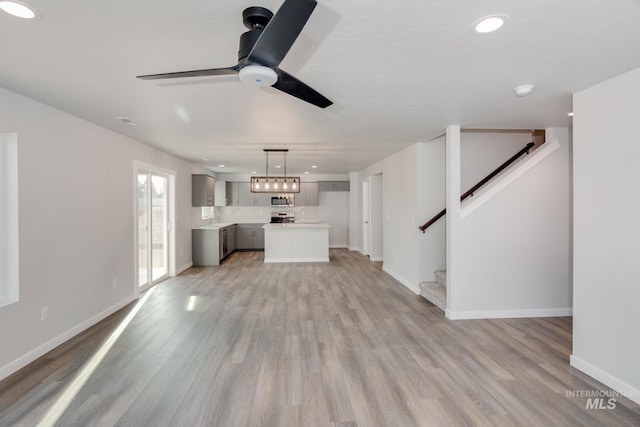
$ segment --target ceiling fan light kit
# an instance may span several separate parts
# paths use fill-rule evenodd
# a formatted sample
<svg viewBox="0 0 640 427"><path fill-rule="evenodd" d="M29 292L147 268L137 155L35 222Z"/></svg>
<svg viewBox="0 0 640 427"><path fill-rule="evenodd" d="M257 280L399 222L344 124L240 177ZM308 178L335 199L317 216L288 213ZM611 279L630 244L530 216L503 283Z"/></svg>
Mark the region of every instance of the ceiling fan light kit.
<svg viewBox="0 0 640 427"><path fill-rule="evenodd" d="M276 72L270 68L264 66L254 65L250 65L242 68L239 72L239 78L242 83L248 86L256 86L260 87L271 86L277 82L278 77Z"/></svg>
<svg viewBox="0 0 640 427"><path fill-rule="evenodd" d="M0 10L1 10L15 17L25 19L39 19L40 17L38 12L34 8L27 4L19 1L0 1Z"/></svg>
<svg viewBox="0 0 640 427"><path fill-rule="evenodd" d="M242 34L240 38L237 65L228 67L175 72L136 76L145 80L173 78L211 76L234 74L239 74L240 81L245 84L255 86L271 86L281 91L318 107L325 108L332 105L332 101L298 79L278 67L302 31L317 4L317 0L285 0L275 15L266 8L256 6L247 8L242 13L243 23L249 30Z"/></svg>

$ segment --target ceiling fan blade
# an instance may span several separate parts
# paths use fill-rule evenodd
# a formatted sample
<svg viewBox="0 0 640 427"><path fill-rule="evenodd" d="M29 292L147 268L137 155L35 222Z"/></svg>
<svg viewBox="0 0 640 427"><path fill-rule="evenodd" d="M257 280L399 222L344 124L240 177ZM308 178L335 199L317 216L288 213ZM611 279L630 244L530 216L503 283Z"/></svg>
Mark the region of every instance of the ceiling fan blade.
<svg viewBox="0 0 640 427"><path fill-rule="evenodd" d="M222 75L237 74L239 71L239 66L237 65L232 67L209 69L175 72L158 74L135 76L138 78L147 80L160 79L172 78L189 77L212 76Z"/></svg>
<svg viewBox="0 0 640 427"><path fill-rule="evenodd" d="M293 76L280 69L276 69L278 76L278 80L272 87L321 108L326 108L334 103L304 83Z"/></svg>
<svg viewBox="0 0 640 427"><path fill-rule="evenodd" d="M278 67L304 27L310 16L317 4L316 0L286 0L266 26L249 54L247 58L248 62L255 63L273 68Z"/></svg>

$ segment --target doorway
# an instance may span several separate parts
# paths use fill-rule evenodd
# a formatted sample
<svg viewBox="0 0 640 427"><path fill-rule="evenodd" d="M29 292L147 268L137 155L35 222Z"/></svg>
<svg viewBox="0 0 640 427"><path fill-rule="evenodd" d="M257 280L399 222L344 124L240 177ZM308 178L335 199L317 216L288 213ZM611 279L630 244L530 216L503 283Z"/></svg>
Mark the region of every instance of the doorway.
<svg viewBox="0 0 640 427"><path fill-rule="evenodd" d="M143 291L168 277L174 270L172 266L174 250L173 251L174 234L172 225L173 199L172 195L173 181L173 175L147 167L136 167L136 238L137 291Z"/></svg>

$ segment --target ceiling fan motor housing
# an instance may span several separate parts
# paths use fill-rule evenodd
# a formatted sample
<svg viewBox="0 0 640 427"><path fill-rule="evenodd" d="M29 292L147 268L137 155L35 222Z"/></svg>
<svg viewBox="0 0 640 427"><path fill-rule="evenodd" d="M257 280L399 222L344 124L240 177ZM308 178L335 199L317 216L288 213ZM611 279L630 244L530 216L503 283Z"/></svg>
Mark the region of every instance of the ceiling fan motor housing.
<svg viewBox="0 0 640 427"><path fill-rule="evenodd" d="M272 18L274 13L264 7L247 7L242 13L243 23L249 30L241 35L238 54L239 63L242 59L246 58L262 33L263 30Z"/></svg>

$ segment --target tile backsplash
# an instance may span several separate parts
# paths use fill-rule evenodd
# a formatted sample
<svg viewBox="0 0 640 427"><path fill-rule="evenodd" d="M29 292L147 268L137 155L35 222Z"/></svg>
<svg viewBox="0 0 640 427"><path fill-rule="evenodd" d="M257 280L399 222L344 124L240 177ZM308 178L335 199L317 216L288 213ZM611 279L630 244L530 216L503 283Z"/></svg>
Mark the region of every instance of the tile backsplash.
<svg viewBox="0 0 640 427"><path fill-rule="evenodd" d="M213 219L202 219L202 208L196 207L192 207L192 228L196 228L207 224L219 222L230 223L265 223L270 222L272 212L281 212L294 213L296 222L301 223L309 223L318 222L319 212L318 206L288 207L274 208L270 207L266 207L224 206L226 207L214 207Z"/></svg>

